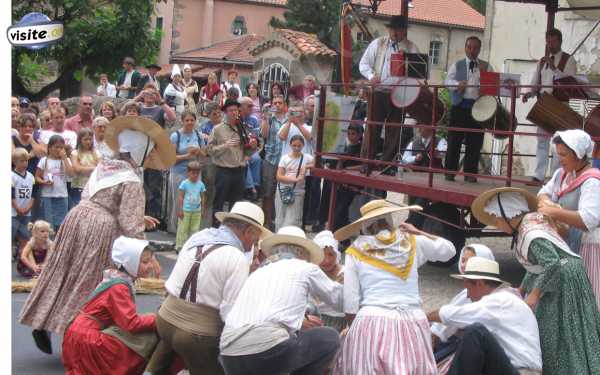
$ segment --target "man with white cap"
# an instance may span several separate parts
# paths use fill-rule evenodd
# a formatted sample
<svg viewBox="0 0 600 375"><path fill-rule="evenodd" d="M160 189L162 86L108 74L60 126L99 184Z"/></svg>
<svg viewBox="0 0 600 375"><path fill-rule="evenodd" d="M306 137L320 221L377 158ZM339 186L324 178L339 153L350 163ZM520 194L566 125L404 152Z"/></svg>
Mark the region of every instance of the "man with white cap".
<svg viewBox="0 0 600 375"><path fill-rule="evenodd" d="M150 364L150 371L154 374L166 374L175 352L179 355L192 375L199 374L222 374L223 370L217 361L219 350L218 345L223 325L249 273L249 268L253 258L253 250L259 239L272 233L263 227L265 215L258 206L248 202L236 202L230 212L217 212L215 216L223 224L218 228L209 228L196 233L184 244L171 274L165 284L168 296L158 312L157 325L161 343Z"/></svg>
<svg viewBox="0 0 600 375"><path fill-rule="evenodd" d="M288 226L281 228L278 232L262 241L261 249L266 258L260 268L250 275L243 287L226 321L220 344L222 363L228 375L245 374L252 375L285 374L323 374L339 347L339 335L334 329L327 327L314 327L314 321L307 322L308 329L302 330L305 313L311 295L339 309L342 303L342 286L330 280L318 266L323 260L323 250L307 237L299 227Z"/></svg>
<svg viewBox="0 0 600 375"><path fill-rule="evenodd" d="M463 335L451 364L449 374L473 375L478 374L541 374L542 361L538 327L535 316L529 307L500 277L498 262L481 257L471 257L467 262L464 273L450 276L454 278L462 279L469 299L474 302L463 305L446 305L427 315L430 321L440 322L447 326L463 329Z"/></svg>

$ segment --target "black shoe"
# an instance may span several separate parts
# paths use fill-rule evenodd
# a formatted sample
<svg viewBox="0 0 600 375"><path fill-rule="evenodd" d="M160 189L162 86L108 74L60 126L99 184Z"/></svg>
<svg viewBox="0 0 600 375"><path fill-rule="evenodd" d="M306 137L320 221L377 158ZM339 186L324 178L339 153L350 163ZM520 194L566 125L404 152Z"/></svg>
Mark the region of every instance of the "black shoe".
<svg viewBox="0 0 600 375"><path fill-rule="evenodd" d="M446 174L445 176L445 180L448 181L455 181L455 176L451 174Z"/></svg>
<svg viewBox="0 0 600 375"><path fill-rule="evenodd" d="M465 182L473 183L477 183L477 178L475 177L469 176L465 176L464 179Z"/></svg>
<svg viewBox="0 0 600 375"><path fill-rule="evenodd" d="M33 330L32 333L35 343L38 349L43 352L50 355L52 354L52 346L49 333L44 330Z"/></svg>

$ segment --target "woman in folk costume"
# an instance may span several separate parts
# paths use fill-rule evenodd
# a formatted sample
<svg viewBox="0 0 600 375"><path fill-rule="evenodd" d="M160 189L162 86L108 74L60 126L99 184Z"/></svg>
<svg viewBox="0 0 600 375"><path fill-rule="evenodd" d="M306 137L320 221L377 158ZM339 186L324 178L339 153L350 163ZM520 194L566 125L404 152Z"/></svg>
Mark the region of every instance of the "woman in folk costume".
<svg viewBox="0 0 600 375"><path fill-rule="evenodd" d="M199 93L198 83L192 78L192 69L189 64L185 64L183 68L183 77L182 84L184 88L186 95L186 104L187 110L197 115L196 102L194 98L194 95Z"/></svg>
<svg viewBox="0 0 600 375"><path fill-rule="evenodd" d="M154 272L153 254L148 248L148 241L121 236L115 240L112 250L112 260L114 267L104 271L102 281L89 297L65 332L62 356L67 375L102 375L106 374L119 375L141 375L144 371L147 360L156 345L158 338L155 333L155 314L141 316L137 314L134 298L134 280L139 277L147 277Z"/></svg>
<svg viewBox="0 0 600 375"><path fill-rule="evenodd" d="M373 200L360 208L362 217L353 223L338 230L335 234L337 240L344 240L355 234L361 233L346 251L344 275L344 310L349 320L353 320L337 359L333 374L398 374L427 375L436 373L436 365L431 346L431 336L426 315L422 310L418 284L418 268L428 261L447 261L455 255L454 245L448 240L425 233L406 223L396 227L393 222L392 213L412 209L422 209L418 206L394 207L384 200Z"/></svg>
<svg viewBox="0 0 600 375"><path fill-rule="evenodd" d="M341 255L338 249L339 244L331 231L325 230L317 234L312 240L323 250L324 258L319 266L324 273L333 281L343 284L344 278L344 266L340 264L341 259ZM329 326L340 332L347 326L344 311L337 311L328 305L320 301L316 301L316 307L325 326Z"/></svg>
<svg viewBox="0 0 600 375"><path fill-rule="evenodd" d="M589 135L581 129L556 132L553 138L560 163L560 167L538 193L538 210L559 223L569 225L569 230L566 242L573 251L581 256L585 266L596 297L596 301L600 309L600 170L591 167L589 158L593 149L593 143Z"/></svg>
<svg viewBox="0 0 600 375"><path fill-rule="evenodd" d="M483 193L472 203L472 214L483 224L494 226L516 238L515 256L528 272L520 288L527 304L535 311L540 333L544 375L585 374L600 374L600 317L589 280L586 275L585 267L579 256L573 252L559 234L553 219L539 212L530 212L536 209L537 198L525 190L517 188L498 188Z"/></svg>
<svg viewBox="0 0 600 375"><path fill-rule="evenodd" d="M170 107L174 107L178 117L184 112L185 108L185 101L188 95L183 84L183 80L181 71L178 65L176 63L172 69L171 77L171 81L166 88L163 94L165 101Z"/></svg>
<svg viewBox="0 0 600 375"><path fill-rule="evenodd" d="M117 117L106 127L105 142L116 153L116 159L105 159L100 161L84 189L81 202L68 213L56 236L55 248L22 310L19 321L34 328L33 334L37 347L50 355L52 351L48 330L62 335L67 324L77 312L84 300L102 279L102 271L110 265L111 249L114 239L121 235L143 239L145 227L154 227L157 221L153 218L144 216L145 197L141 177L140 166L167 170L175 161L175 151L165 131L156 123L145 117Z"/></svg>

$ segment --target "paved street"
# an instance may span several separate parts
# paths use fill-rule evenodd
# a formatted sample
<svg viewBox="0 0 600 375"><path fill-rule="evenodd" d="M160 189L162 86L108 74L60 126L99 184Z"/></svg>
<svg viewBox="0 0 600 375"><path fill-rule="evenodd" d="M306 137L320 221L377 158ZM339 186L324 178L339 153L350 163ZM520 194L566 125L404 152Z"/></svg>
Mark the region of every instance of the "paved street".
<svg viewBox="0 0 600 375"><path fill-rule="evenodd" d="M12 361L13 374L25 375L32 374L56 375L65 373L60 360L60 337L53 335L53 347L55 351L55 355L49 356L38 351L33 342L30 328L17 323L17 318L21 308L27 296L26 294L12 294ZM424 310L429 311L438 307L453 297L462 287L462 283L447 276L456 272L456 267L442 268L425 265L420 270L420 289ZM523 275L523 270L514 258L509 250L510 240L506 238L489 238L480 240L471 238L468 243L479 242L490 246L494 251L496 257L500 264L504 278L516 285ZM143 313L156 310L160 300L160 296L137 295L136 300L139 311ZM162 277L166 278L173 267L175 256L174 252L161 253L158 257L162 267ZM172 236L161 233L149 233L150 239L164 241L171 240ZM14 272L12 278L16 278Z"/></svg>

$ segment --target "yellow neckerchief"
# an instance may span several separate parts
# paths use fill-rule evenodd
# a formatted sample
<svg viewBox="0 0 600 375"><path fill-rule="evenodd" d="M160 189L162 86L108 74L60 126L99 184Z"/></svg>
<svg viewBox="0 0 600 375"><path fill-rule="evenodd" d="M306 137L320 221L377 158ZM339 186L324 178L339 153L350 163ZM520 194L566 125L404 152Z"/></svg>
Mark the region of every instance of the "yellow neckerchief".
<svg viewBox="0 0 600 375"><path fill-rule="evenodd" d="M381 234L379 234L375 235L375 238L380 242L386 245L389 245L394 243L397 239L396 231L391 231L389 236L387 237Z"/></svg>
<svg viewBox="0 0 600 375"><path fill-rule="evenodd" d="M374 257L363 252L352 246L346 249L346 254L353 256L355 259L390 273L401 278L404 282L407 279L414 263L414 259L416 251L416 239L414 235L409 235L408 240L410 245L409 256L408 260L405 266L399 267L395 266L375 257ZM396 238L394 231L392 237ZM375 248L369 251L377 251Z"/></svg>

